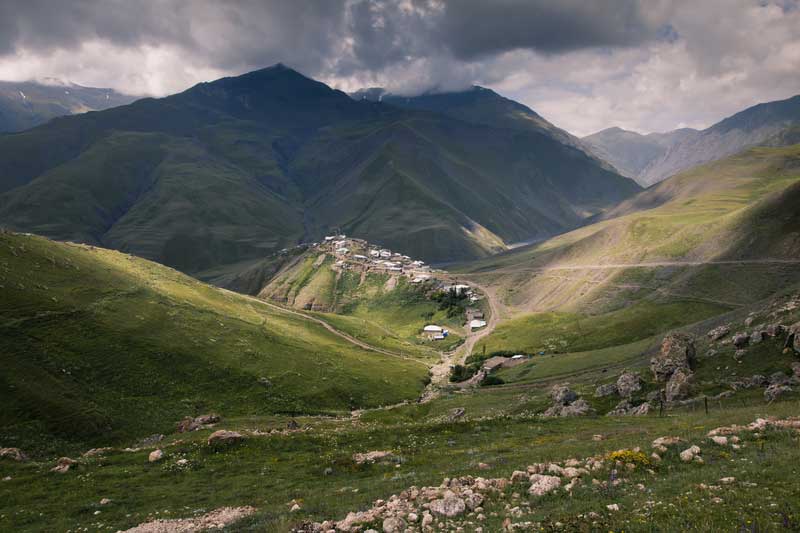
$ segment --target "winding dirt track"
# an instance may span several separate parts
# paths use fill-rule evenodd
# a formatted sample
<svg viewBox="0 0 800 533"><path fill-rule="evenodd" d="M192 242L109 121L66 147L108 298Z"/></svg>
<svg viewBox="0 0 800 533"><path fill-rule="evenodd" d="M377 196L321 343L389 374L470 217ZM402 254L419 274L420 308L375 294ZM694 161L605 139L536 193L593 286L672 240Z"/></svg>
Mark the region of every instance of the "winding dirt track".
<svg viewBox="0 0 800 533"><path fill-rule="evenodd" d="M745 266L750 265L800 265L800 259L768 259L700 261L661 261L630 263L617 263L574 265L559 265L539 267L516 267L500 268L485 272L472 272L471 275L531 272L571 271L592 270L602 270L632 268L686 267L696 266L719 265Z"/></svg>
<svg viewBox="0 0 800 533"><path fill-rule="evenodd" d="M373 351L385 355L399 358L414 362L427 367L427 364L417 359L371 345L356 338L336 328L324 320L302 312L284 307L252 296L244 295L237 293L232 293L238 296L242 296L253 301L258 304L263 305L284 313L294 315L319 324L331 333L356 346L369 351Z"/></svg>

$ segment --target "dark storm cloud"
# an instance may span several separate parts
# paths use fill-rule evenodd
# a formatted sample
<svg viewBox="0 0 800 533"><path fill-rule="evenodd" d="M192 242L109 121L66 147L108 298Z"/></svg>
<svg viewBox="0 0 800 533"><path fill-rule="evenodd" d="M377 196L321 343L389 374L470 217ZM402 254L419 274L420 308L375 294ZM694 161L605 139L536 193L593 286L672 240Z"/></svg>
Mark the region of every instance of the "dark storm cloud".
<svg viewBox="0 0 800 533"><path fill-rule="evenodd" d="M518 49L532 49L544 52L555 53L593 47L615 47L635 45L657 36L657 28L644 17L640 4L637 0L590 1L582 0L497 0L490 2L478 0L449 1L441 26L442 37L457 58L470 59L495 53Z"/></svg>
<svg viewBox="0 0 800 533"><path fill-rule="evenodd" d="M216 68L263 65L282 60L316 72L324 70L345 74L362 69L377 69L431 55L451 54L461 61L513 49L526 48L552 53L594 46L623 46L638 43L654 34L644 21L636 0L610 0L603 2L586 2L579 0L456 0L445 2L434 0L324 0L312 1L290 0L59 0L0 0L0 54L13 54L19 50L44 51L76 47L95 38L120 46L177 45Z"/></svg>

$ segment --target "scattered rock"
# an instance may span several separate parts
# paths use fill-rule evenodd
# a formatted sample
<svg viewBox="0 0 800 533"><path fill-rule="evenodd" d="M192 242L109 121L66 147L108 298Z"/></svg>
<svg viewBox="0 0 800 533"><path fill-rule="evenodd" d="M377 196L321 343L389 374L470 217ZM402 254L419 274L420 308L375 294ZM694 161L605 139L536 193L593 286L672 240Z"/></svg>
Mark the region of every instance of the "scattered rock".
<svg viewBox="0 0 800 533"><path fill-rule="evenodd" d="M614 511L615 512L620 510L618 509L620 509L618 504L609 504L605 507L610 511Z"/></svg>
<svg viewBox="0 0 800 533"><path fill-rule="evenodd" d="M459 407L450 410L448 417L448 421L453 422L462 418L465 416L465 408Z"/></svg>
<svg viewBox="0 0 800 533"><path fill-rule="evenodd" d="M148 461L152 463L160 461L164 456L164 452L160 449L156 449L150 453L148 457Z"/></svg>
<svg viewBox="0 0 800 533"><path fill-rule="evenodd" d="M181 519L162 519L141 524L133 528L126 530L120 533L185 533L205 531L212 529L220 529L254 513L256 509L252 507L224 507L210 512L198 517Z"/></svg>
<svg viewBox="0 0 800 533"><path fill-rule="evenodd" d="M766 401L771 402L788 393L792 392L792 388L787 385L779 385L771 385L765 390L764 395Z"/></svg>
<svg viewBox="0 0 800 533"><path fill-rule="evenodd" d="M18 448L12 447L8 447L6 448L0 448L0 458L6 458L11 459L18 462L23 462L28 460L27 455Z"/></svg>
<svg viewBox="0 0 800 533"><path fill-rule="evenodd" d="M692 462L695 458L699 456L701 452L701 450L698 446L694 445L680 453L680 459L684 462Z"/></svg>
<svg viewBox="0 0 800 533"><path fill-rule="evenodd" d="M594 434L592 438L593 441L600 441L605 440L605 436L601 434Z"/></svg>
<svg viewBox="0 0 800 533"><path fill-rule="evenodd" d="M154 446L164 440L165 436L162 434L153 434L141 440L140 445L144 447Z"/></svg>
<svg viewBox="0 0 800 533"><path fill-rule="evenodd" d="M62 474L67 473L71 468L73 466L77 464L77 461L67 457L61 457L57 462L56 466L49 471Z"/></svg>
<svg viewBox="0 0 800 533"><path fill-rule="evenodd" d="M102 498L99 503L101 505L107 505L111 503L111 500L107 498Z"/></svg>
<svg viewBox="0 0 800 533"><path fill-rule="evenodd" d="M187 417L185 418L177 424L177 430L179 433L199 430L204 427L219 422L221 419L219 415L213 414L207 414L196 417Z"/></svg>
<svg viewBox="0 0 800 533"><path fill-rule="evenodd" d="M711 341L716 341L726 336L730 333L730 325L721 325L709 331L707 335Z"/></svg>
<svg viewBox="0 0 800 533"><path fill-rule="evenodd" d="M369 464L383 462L388 462L394 460L396 457L392 451L370 451L365 453L357 453L353 455L353 459L356 464Z"/></svg>
<svg viewBox="0 0 800 533"><path fill-rule="evenodd" d="M208 437L208 445L227 445L239 442L245 439L244 435L235 431L223 430L217 430Z"/></svg>
<svg viewBox="0 0 800 533"><path fill-rule="evenodd" d="M295 503L296 504L293 504L290 510L290 512L297 512L301 510L301 508L299 504Z"/></svg>
<svg viewBox="0 0 800 533"><path fill-rule="evenodd" d="M93 457L102 456L110 452L114 451L114 448L108 447L101 448L94 448L87 451L82 454L82 457L88 458Z"/></svg>
<svg viewBox="0 0 800 533"><path fill-rule="evenodd" d="M800 362L793 362L791 365L792 372L794 377L800 379Z"/></svg>

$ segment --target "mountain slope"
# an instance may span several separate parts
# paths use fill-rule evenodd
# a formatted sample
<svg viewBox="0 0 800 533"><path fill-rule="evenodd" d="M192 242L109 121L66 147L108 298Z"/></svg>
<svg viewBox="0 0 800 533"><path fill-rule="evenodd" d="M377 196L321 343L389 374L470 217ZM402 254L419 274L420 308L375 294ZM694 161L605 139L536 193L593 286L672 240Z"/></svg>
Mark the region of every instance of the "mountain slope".
<svg viewBox="0 0 800 533"><path fill-rule="evenodd" d="M95 441L140 438L157 431L167 433L181 417L215 410L224 416L287 413L350 411L354 407L380 405L417 397L428 371L422 364L361 349L328 332L318 324L266 306L256 300L211 287L168 268L117 252L79 245L63 244L36 237L4 232L0 234L0 282L4 296L0 301L0 361L4 370L0 382L0 398L4 406L0 419L3 443L42 436L79 440L92 437Z"/></svg>
<svg viewBox="0 0 800 533"><path fill-rule="evenodd" d="M58 119L41 127L0 138L0 224L13 229L121 249L208 278L223 276L271 253L301 241L317 240L335 228L431 261L482 257L516 241L547 236L572 228L638 191L638 186L541 128L513 129L497 124L466 122L443 113L354 100L283 65L200 85L164 99L147 99L102 112Z"/></svg>
<svg viewBox="0 0 800 533"><path fill-rule="evenodd" d="M608 162L623 175L637 180L644 169L655 160L662 156L672 145L681 140L691 138L698 131L686 128L664 133L653 133L645 135L613 127L582 138L581 140L587 145L595 155Z"/></svg>
<svg viewBox="0 0 800 533"><path fill-rule="evenodd" d="M664 154L650 162L646 168L641 171L639 182L646 186L659 182L665 178L697 165L716 160L735 154L748 147L764 143L781 131L800 124L800 94L789 99L759 104L739 112L696 134L680 140L671 146Z"/></svg>
<svg viewBox="0 0 800 533"><path fill-rule="evenodd" d="M731 157L684 172L647 189L612 212L610 218L541 243L466 266L466 271L486 283L492 284L512 311L579 311L583 313L603 313L625 308L640 300L655 302L684 301L739 306L767 297L788 284L800 282L800 202L800 144L781 148L754 148Z"/></svg>
<svg viewBox="0 0 800 533"><path fill-rule="evenodd" d="M51 84L32 82L16 82L0 81L0 132L13 132L25 130L42 124L55 117L105 109L131 103L135 98L109 89L86 87L57 81Z"/></svg>

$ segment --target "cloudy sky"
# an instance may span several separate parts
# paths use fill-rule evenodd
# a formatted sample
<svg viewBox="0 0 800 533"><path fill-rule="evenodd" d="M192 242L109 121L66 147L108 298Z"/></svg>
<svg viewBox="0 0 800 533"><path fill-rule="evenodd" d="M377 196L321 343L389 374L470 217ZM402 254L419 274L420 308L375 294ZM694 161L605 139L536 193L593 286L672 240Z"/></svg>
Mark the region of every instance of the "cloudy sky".
<svg viewBox="0 0 800 533"><path fill-rule="evenodd" d="M528 105L553 122L581 136L612 125L644 132L706 126L754 103L784 98L800 93L800 0L229 0L0 0L0 79L17 80L54 77L86 85L108 87L134 94L162 95L181 90L197 82L243 72L281 62L339 88L350 91L364 86L383 86L397 93L412 94L431 89L452 90L479 83Z"/></svg>

